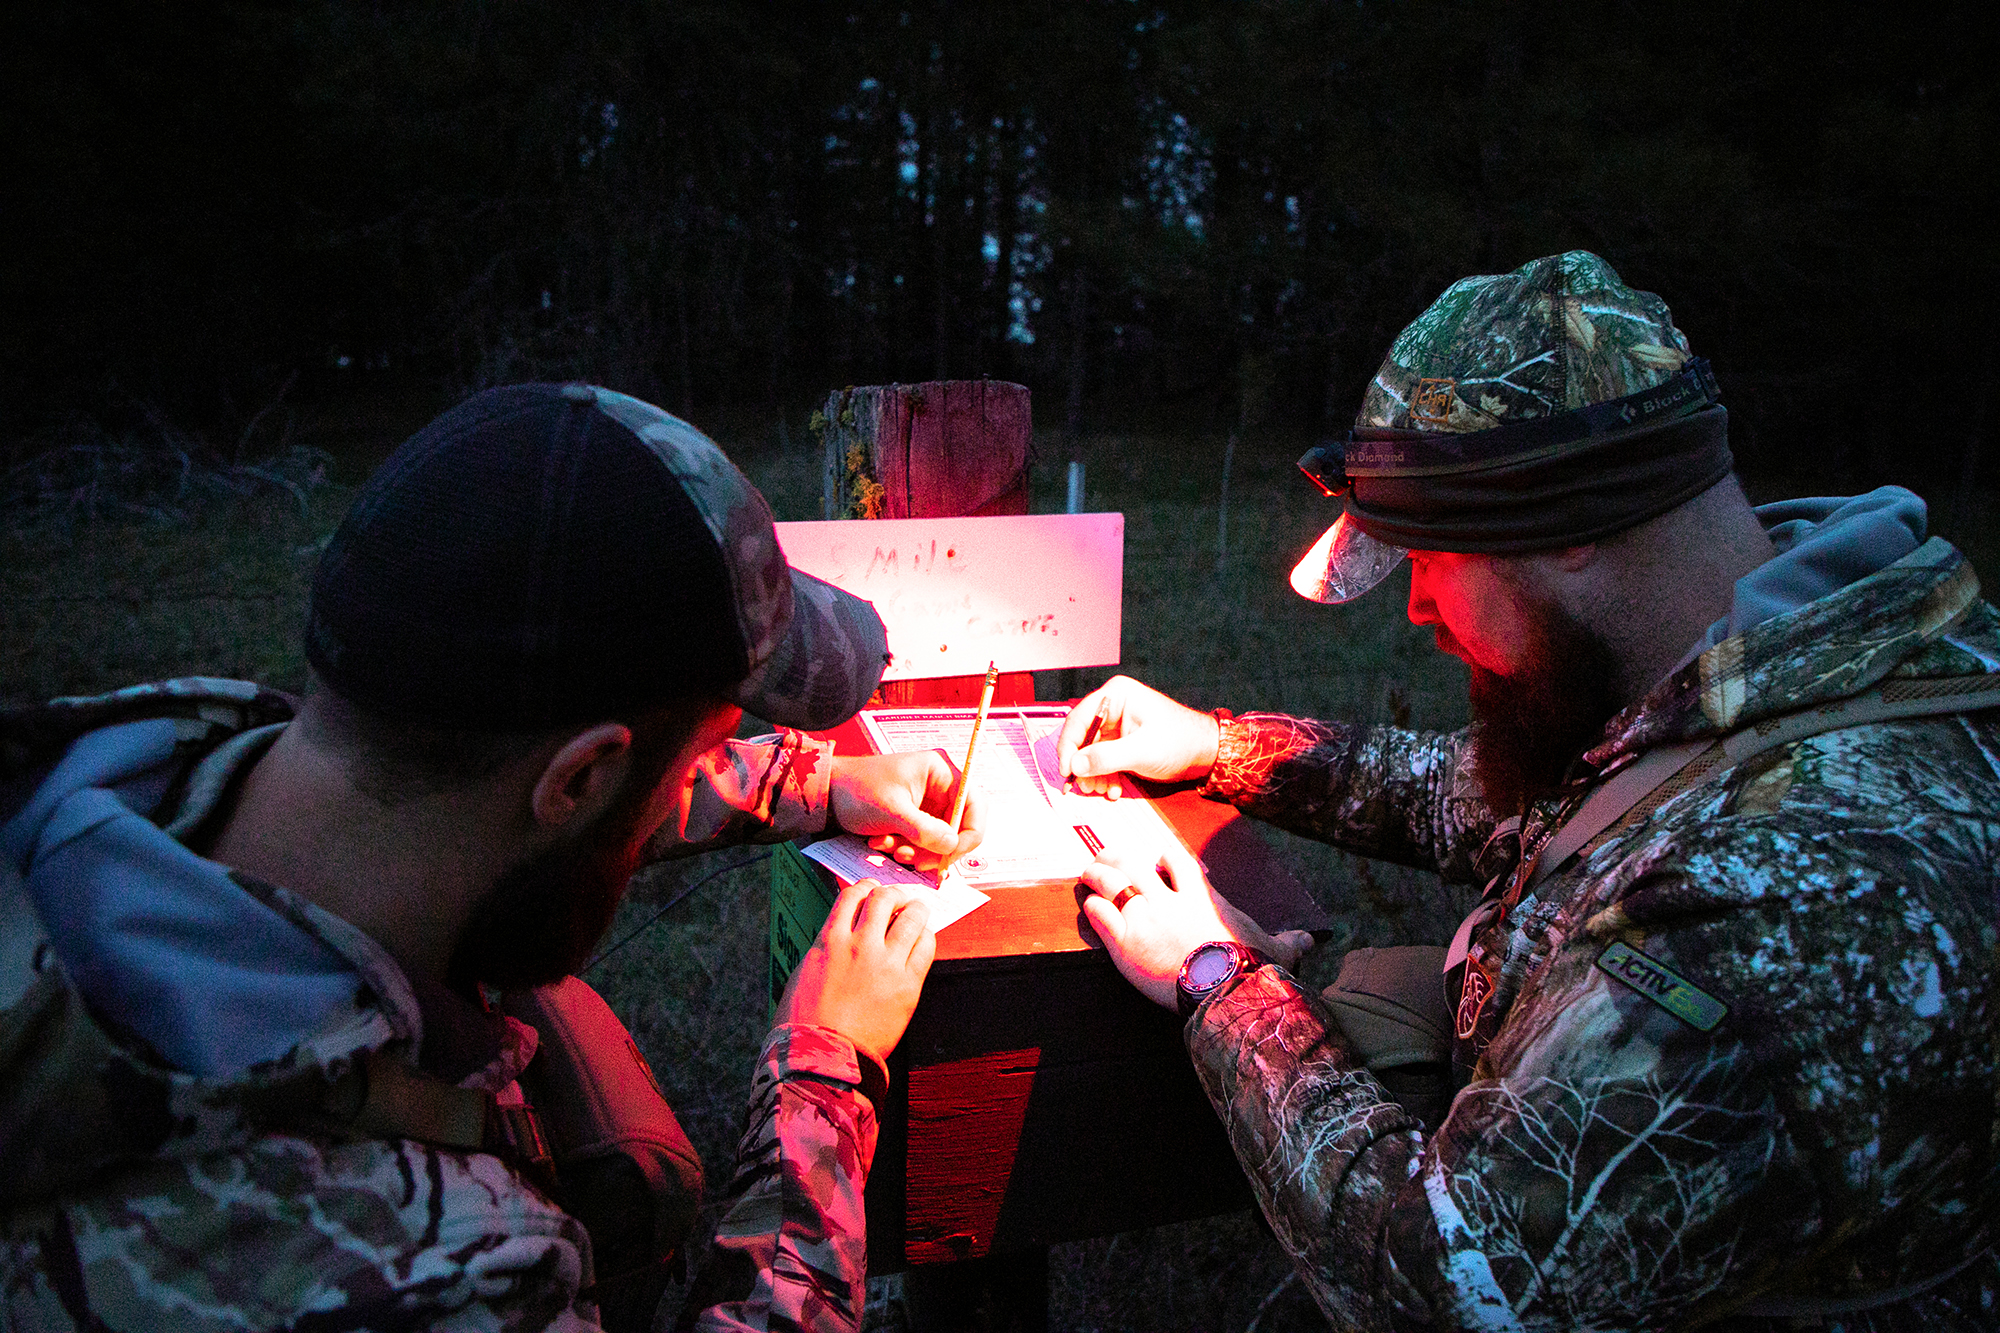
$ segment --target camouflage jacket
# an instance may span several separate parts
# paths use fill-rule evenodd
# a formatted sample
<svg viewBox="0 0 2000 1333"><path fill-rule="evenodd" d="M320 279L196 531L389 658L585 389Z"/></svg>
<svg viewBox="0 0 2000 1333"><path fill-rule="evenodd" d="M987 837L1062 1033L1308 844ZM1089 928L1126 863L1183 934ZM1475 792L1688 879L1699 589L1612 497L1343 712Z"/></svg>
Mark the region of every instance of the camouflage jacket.
<svg viewBox="0 0 2000 1333"><path fill-rule="evenodd" d="M1540 885L1472 937L1472 962L1495 982L1479 1025L1485 1048L1440 1130L1430 1136L1360 1067L1320 999L1274 965L1239 978L1189 1022L1187 1045L1275 1230L1335 1325L1360 1329L1990 1329L2000 1323L2000 1273L1991 1251L1996 1196L1995 861L2000 845L2000 713L1988 711L1844 727L1769 750L1671 798ZM1611 723L1567 789L1531 810L1518 842L1500 838L1467 768L1469 737L1250 714L1226 723L1209 794L1293 831L1477 884L1533 853L1602 780L1660 744L1721 734L1894 680L2000 672L2000 623L1963 556L1935 538L1887 568L1712 646ZM1635 958L1705 1012L1698 1026L1612 966Z"/></svg>
<svg viewBox="0 0 2000 1333"><path fill-rule="evenodd" d="M101 830L127 820L155 844L186 836L221 797L229 779L292 714L286 698L241 682L182 680L5 716L0 728L0 1073L0 1329L592 1328L590 1241L583 1227L498 1157L407 1140L358 1137L321 1121L321 1107L364 1051L384 1051L446 1080L506 1096L536 1047L534 1029L414 983L369 937L306 899L180 851L179 857L239 899L237 923L286 933L348 978L301 1038L247 1067L204 1076L175 1067L92 999L109 996L106 954L91 955L76 975L46 927L47 890L68 896L78 882L33 880ZM699 1328L855 1327L860 1319L865 1247L860 1195L874 1140L874 1114L852 1044L826 1030L786 1025L772 1032L760 1060L710 1305L687 1313ZM706 758L689 834L711 841L777 837L824 827L828 773L813 742L789 735L729 744ZM25 830L78 737L121 740L115 729L137 723L158 751L134 750L137 774L87 785L92 807L57 844ZM231 1023L240 1012L206 992L163 999ZM136 862L109 866L143 893L167 892Z"/></svg>

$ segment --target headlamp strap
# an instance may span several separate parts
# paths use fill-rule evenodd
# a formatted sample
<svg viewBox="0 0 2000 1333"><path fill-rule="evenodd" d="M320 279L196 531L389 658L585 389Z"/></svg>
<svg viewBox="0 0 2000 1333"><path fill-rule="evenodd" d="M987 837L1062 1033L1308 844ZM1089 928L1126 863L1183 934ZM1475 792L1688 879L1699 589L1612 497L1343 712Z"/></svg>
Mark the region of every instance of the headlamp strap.
<svg viewBox="0 0 2000 1333"><path fill-rule="evenodd" d="M1363 427L1322 443L1301 457L1297 466L1330 499L1351 491L1353 477L1437 474L1480 469L1514 456L1677 419L1719 403L1719 386L1706 358L1693 358L1682 372L1662 383L1620 398L1477 432L1460 433Z"/></svg>

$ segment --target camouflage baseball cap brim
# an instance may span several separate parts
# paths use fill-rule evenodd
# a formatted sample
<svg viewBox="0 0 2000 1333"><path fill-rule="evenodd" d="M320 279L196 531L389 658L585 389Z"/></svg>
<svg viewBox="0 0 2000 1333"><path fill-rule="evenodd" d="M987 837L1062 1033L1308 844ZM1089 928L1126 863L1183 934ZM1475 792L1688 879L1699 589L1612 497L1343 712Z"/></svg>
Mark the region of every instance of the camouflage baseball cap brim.
<svg viewBox="0 0 2000 1333"><path fill-rule="evenodd" d="M760 719L816 731L836 726L856 713L874 692L889 660L885 627L872 604L787 565L777 541L771 512L762 495L707 437L688 423L636 398L581 384L565 391L591 393L600 409L620 421L660 454L706 520L725 559L750 665L749 674L725 695Z"/></svg>
<svg viewBox="0 0 2000 1333"><path fill-rule="evenodd" d="M1300 596L1325 604L1341 604L1358 598L1384 580L1408 556L1407 548L1391 545L1369 536L1344 512L1295 566L1290 577L1291 586Z"/></svg>
<svg viewBox="0 0 2000 1333"><path fill-rule="evenodd" d="M873 605L796 568L790 571L794 608L789 625L771 653L728 697L757 717L808 730L823 730L839 725L860 710L873 694L889 659L886 630Z"/></svg>

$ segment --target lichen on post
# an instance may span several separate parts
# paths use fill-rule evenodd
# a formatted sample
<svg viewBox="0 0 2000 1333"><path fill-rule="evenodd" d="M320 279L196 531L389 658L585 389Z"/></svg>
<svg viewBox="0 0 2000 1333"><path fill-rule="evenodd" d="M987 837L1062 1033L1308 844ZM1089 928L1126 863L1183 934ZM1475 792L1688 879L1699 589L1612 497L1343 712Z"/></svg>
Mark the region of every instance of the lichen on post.
<svg viewBox="0 0 2000 1333"><path fill-rule="evenodd" d="M1027 458L1031 426L1029 393L1025 386L1001 381L958 381L850 387L832 392L811 422L823 445L823 518L902 518L1027 513Z"/></svg>

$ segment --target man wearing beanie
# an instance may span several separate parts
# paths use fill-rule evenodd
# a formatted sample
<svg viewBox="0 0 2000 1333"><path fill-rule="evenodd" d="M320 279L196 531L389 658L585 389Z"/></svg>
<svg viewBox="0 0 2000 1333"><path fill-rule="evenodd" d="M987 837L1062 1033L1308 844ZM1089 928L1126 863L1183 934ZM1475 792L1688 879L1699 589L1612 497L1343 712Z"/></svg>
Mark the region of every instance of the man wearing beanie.
<svg viewBox="0 0 2000 1333"><path fill-rule="evenodd" d="M1750 507L1734 479L1715 383L1655 296L1627 288L1599 258L1578 251L1455 284L1396 339L1348 439L1301 462L1343 512L1294 573L1294 588L1322 603L1351 600L1409 558L1409 616L1470 667L1473 726L1449 735L1255 713L1196 713L1124 677L1083 700L1064 728L1060 757L1086 787L1115 790L1120 773L1202 782L1205 794L1292 831L1484 891L1468 917L1428 923L1436 947L1354 950L1325 994L1309 993L1280 965L1286 953L1212 891L1194 862L1094 866L1086 913L1133 984L1185 1015L1188 1050L1275 1232L1334 1325L1350 1329L1990 1329L2000 1322L2000 1271L1992 1250L1996 1196L1996 853L2000 831L2000 622L1961 553L1926 533L1923 502L1905 490Z"/></svg>
<svg viewBox="0 0 2000 1333"><path fill-rule="evenodd" d="M305 630L314 689L302 703L245 682L190 678L0 715L0 1328L93 1329L647 1328L701 1198L701 1167L623 1026L575 973L596 946L636 865L713 846L848 829L905 860L932 867L978 841L944 823L953 770L935 753L845 760L795 731L731 740L745 712L782 727L829 728L863 705L887 662L874 608L786 565L764 499L704 435L653 406L598 387L520 385L476 394L408 440L366 484L317 568ZM760 1056L728 1214L685 1323L705 1327L853 1327L859 1322L866 1264L861 1196L892 1050L913 1010L935 943L915 894L865 881L844 893L783 997Z"/></svg>

